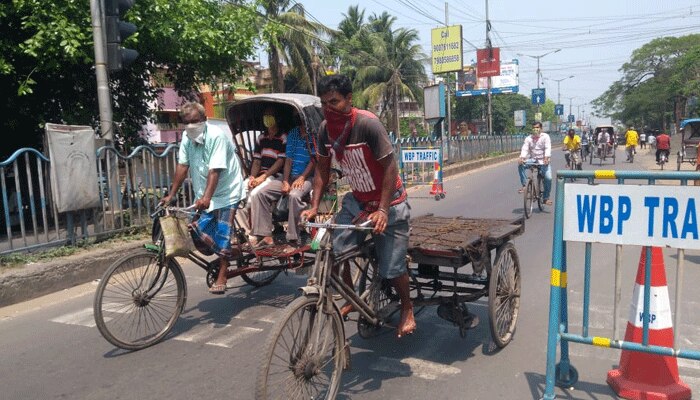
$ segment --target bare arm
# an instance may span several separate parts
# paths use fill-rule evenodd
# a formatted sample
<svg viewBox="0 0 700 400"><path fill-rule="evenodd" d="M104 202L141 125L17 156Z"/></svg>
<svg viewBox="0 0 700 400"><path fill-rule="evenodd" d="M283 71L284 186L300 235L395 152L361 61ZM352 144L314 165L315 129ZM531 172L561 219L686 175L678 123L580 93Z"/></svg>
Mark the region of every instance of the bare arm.
<svg viewBox="0 0 700 400"><path fill-rule="evenodd" d="M175 194L180 187L184 180L187 176L189 168L189 166L184 164L177 164L176 170L175 172L175 176L173 180L171 188L167 196L163 197L160 204L169 204Z"/></svg>
<svg viewBox="0 0 700 400"><path fill-rule="evenodd" d="M203 196L195 201L195 208L199 210L204 210L208 209L210 205L211 199L217 187L220 175L221 169L210 169L208 173L206 187Z"/></svg>
<svg viewBox="0 0 700 400"><path fill-rule="evenodd" d="M312 219L317 213L318 209L324 190L327 185L329 178L331 161L331 157L318 157L318 159L315 163L315 175L313 183L313 195L311 201L311 206L309 209L302 212L302 217L306 219Z"/></svg>

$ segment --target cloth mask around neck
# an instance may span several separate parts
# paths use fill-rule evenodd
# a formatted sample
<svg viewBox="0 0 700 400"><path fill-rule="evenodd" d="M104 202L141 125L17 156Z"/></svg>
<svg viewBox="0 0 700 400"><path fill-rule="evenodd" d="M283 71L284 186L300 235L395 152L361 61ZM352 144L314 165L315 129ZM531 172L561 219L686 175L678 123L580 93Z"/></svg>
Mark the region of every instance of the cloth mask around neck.
<svg viewBox="0 0 700 400"><path fill-rule="evenodd" d="M354 125L357 113L357 108L352 107L348 112L339 112L329 108L324 108L323 113L327 123L327 127L328 131L332 137L337 138L342 134L347 122L349 122L348 130L350 130Z"/></svg>
<svg viewBox="0 0 700 400"><path fill-rule="evenodd" d="M269 129L270 128L276 126L276 120L275 116L271 115L264 115L263 118L263 123L265 127Z"/></svg>
<svg viewBox="0 0 700 400"><path fill-rule="evenodd" d="M197 123L191 123L186 125L186 133L189 139L200 144L203 143L203 134L205 129L206 123L204 122L199 122Z"/></svg>

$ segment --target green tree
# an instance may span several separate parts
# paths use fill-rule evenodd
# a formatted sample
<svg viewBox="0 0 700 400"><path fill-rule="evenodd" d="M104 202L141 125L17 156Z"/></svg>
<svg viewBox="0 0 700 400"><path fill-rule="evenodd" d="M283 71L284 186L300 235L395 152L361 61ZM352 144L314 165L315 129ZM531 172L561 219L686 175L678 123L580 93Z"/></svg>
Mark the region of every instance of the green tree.
<svg viewBox="0 0 700 400"><path fill-rule="evenodd" d="M600 116L609 116L626 124L645 125L661 127L672 121L678 122L683 116L688 100L699 95L700 76L698 74L698 62L700 62L700 33L681 37L667 37L654 39L633 52L630 60L621 67L622 78L611 85L608 90L593 102L595 113Z"/></svg>
<svg viewBox="0 0 700 400"><path fill-rule="evenodd" d="M295 84L294 90L298 92L311 93L313 89L313 77L316 72L312 66L315 61L315 57L323 58L328 51L325 38L334 32L320 23L308 20L303 5L292 0L261 0L261 6L266 20L274 22L276 29L269 31L265 37L267 44L267 51L274 92L285 92L285 77L283 71L283 63L290 67L290 76L288 82Z"/></svg>
<svg viewBox="0 0 700 400"><path fill-rule="evenodd" d="M396 18L385 12L379 15L374 14L364 23L364 11L351 7L340 25L341 29L336 41L336 47L348 46L338 55L346 60L341 70L354 78L354 101L357 106L379 109L380 118L386 121L391 130L400 135L399 104L401 100L408 99L421 102L422 87L427 80L424 66L421 61L426 58L417 42L419 38L416 30L400 28L395 30L391 29Z"/></svg>
<svg viewBox="0 0 700 400"><path fill-rule="evenodd" d="M48 122L97 125L98 115L90 11L85 0L61 0L49 1L16 0L0 4L0 91L4 94L0 102L0 111L4 117L0 122L0 129L10 134L16 141L12 147L2 146L5 151L21 146L40 146L44 124ZM138 26L138 33L129 39L128 46L138 50L139 56L136 62L124 70L110 75L115 121L121 122L122 130L115 132L118 140L126 143L138 140L138 132L150 116L152 103L163 81L171 82L183 94L195 95L199 84L209 82L215 78L233 82L241 76L244 60L253 54L259 30L248 22L255 19L256 13L252 5L223 3L216 0L138 0L125 18Z"/></svg>

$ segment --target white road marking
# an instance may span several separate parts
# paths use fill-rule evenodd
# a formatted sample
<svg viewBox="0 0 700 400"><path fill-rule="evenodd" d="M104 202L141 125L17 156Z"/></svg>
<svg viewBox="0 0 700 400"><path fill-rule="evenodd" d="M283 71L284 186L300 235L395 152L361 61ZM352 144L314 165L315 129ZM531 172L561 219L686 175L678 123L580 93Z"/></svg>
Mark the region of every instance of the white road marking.
<svg viewBox="0 0 700 400"><path fill-rule="evenodd" d="M258 334L264 330L260 328L254 328L250 327L240 326L235 329L232 333L226 332L219 335L222 339L213 340L206 342L207 345L211 345L228 348L232 348L236 343L254 335Z"/></svg>
<svg viewBox="0 0 700 400"><path fill-rule="evenodd" d="M280 313L282 311L274 307L257 306L241 310L236 316L232 317L239 320L258 321L266 323L275 323L279 319L278 316Z"/></svg>
<svg viewBox="0 0 700 400"><path fill-rule="evenodd" d="M192 342L200 342L216 334L218 330L228 328L232 326L228 324L222 324L214 323L212 324L202 324L196 325L187 331L179 334L173 337L174 340Z"/></svg>
<svg viewBox="0 0 700 400"><path fill-rule="evenodd" d="M95 327L96 325L93 314L93 308L85 308L85 309L72 313L62 315L50 320L53 322L66 324L71 325L78 325L88 327Z"/></svg>
<svg viewBox="0 0 700 400"><path fill-rule="evenodd" d="M399 360L385 357L379 357L376 361L371 364L370 369L379 372L389 372L395 374L405 370L408 366L407 376L413 376L428 380L436 380L441 379L461 373L460 369L446 365L410 357Z"/></svg>

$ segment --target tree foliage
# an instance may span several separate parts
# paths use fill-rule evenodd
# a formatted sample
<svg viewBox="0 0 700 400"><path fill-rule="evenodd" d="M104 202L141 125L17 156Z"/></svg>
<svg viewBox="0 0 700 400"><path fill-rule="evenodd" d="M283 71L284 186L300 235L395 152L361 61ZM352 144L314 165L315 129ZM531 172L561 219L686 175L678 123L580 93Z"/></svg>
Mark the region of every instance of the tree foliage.
<svg viewBox="0 0 700 400"><path fill-rule="evenodd" d="M611 117L629 125L646 126L659 128L666 127L669 122L678 122L683 118L692 116L698 111L686 107L689 101L700 95L700 33L681 37L666 37L654 39L633 52L630 60L621 66L622 78L611 85L608 90L592 102L597 115Z"/></svg>
<svg viewBox="0 0 700 400"><path fill-rule="evenodd" d="M82 0L15 0L0 4L0 90L4 95L0 101L0 111L4 117L0 122L0 129L12 135L17 140L10 150L20 146L40 146L45 122L97 125L98 113L91 24L89 2ZM244 60L252 56L259 28L249 22L256 18L254 5L236 1L226 3L214 0L137 0L134 6L123 19L138 25L138 32L125 44L139 52L138 60L123 71L110 75L115 120L123 128L115 132L121 142L138 141L138 132L149 117L159 85L172 84L182 93L195 93L199 84L222 79L232 82L241 76Z"/></svg>
<svg viewBox="0 0 700 400"><path fill-rule="evenodd" d="M418 43L419 37L416 30L402 28L392 29L396 18L385 12L381 14L373 14L365 21L364 17L365 13L355 6L349 8L339 26L339 32L334 38L331 48L340 67L341 72L348 74L353 80L354 91L353 98L354 104L359 107L370 108L379 111L379 117L386 121L391 130L400 135L399 110L399 103L406 99L422 102L422 87L428 81L422 60L427 59Z"/></svg>
<svg viewBox="0 0 700 400"><path fill-rule="evenodd" d="M514 116L514 112L520 110L526 110L526 126L524 130L528 132L535 119L535 115L537 108L533 106L529 97L519 94L501 94L492 96L492 110L493 132L497 134L512 133L522 130L515 126ZM453 119L459 121L466 121L470 122L487 118L487 100L486 96L476 96L472 97L458 97L454 103ZM542 116L541 122L551 121L555 127L557 119L554 113L554 102L548 99L540 108L540 112Z"/></svg>

